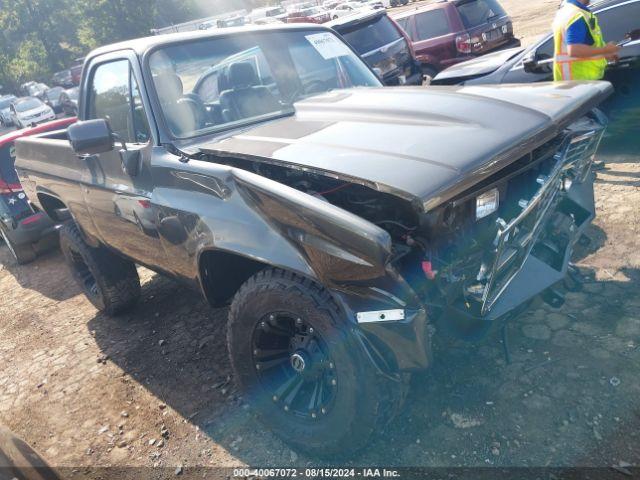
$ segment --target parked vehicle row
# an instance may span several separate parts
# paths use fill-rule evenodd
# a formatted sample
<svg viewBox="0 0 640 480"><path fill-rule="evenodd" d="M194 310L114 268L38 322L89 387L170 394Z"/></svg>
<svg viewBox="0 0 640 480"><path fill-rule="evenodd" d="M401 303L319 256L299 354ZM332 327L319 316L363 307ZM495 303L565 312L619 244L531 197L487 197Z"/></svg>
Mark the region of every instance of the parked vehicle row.
<svg viewBox="0 0 640 480"><path fill-rule="evenodd" d="M344 38L358 53L367 64L372 67L385 85L421 85L423 76L420 65L417 61L411 42L400 26L383 10L369 10L342 17L329 23L326 25L341 34Z"/></svg>
<svg viewBox="0 0 640 480"><path fill-rule="evenodd" d="M448 85L464 83L473 84L527 83L553 80L553 60L554 54L553 33L549 32L527 48L514 48L486 55L457 65L442 72L434 79L433 84ZM604 38L608 41L619 42L630 32L640 28L640 0L606 0L595 3L592 8L599 19ZM632 60L640 55L640 42L635 42L620 50L621 61L609 68L610 73L618 69L626 69L633 65Z"/></svg>
<svg viewBox="0 0 640 480"><path fill-rule="evenodd" d="M26 97L34 97L38 98L42 100L46 92L49 88L45 83L33 82L28 82L22 85L19 90L22 95Z"/></svg>
<svg viewBox="0 0 640 480"><path fill-rule="evenodd" d="M321 24L331 20L330 12L318 6L314 6L290 12L286 20L289 23L314 23Z"/></svg>
<svg viewBox="0 0 640 480"><path fill-rule="evenodd" d="M36 124L52 120L56 118L53 108L45 103L37 97L22 97L14 100L9 107L9 113L12 125L19 129L25 128L27 126Z"/></svg>
<svg viewBox="0 0 640 480"><path fill-rule="evenodd" d="M326 25L341 33L345 39L381 77L385 85L420 85L424 76L432 79L443 68L484 54L489 51L521 45L520 41L514 37L511 20L496 0L449 0L426 5L388 17L385 10L360 9L336 18ZM337 8L351 8L348 2Z"/></svg>
<svg viewBox="0 0 640 480"><path fill-rule="evenodd" d="M11 115L11 104L18 98L14 95L5 95L0 98L0 126L5 127L13 125L13 119Z"/></svg>
<svg viewBox="0 0 640 480"><path fill-rule="evenodd" d="M596 108L613 90L607 82L544 84L535 89L516 85L445 88L384 88L377 75L335 31L320 25L303 24L176 36L157 36L101 47L87 57L81 82L80 121L63 130L16 140L16 168L27 196L61 226L60 246L74 278L96 308L114 316L133 307L141 293L136 263L195 287L213 305L230 304L227 332L233 376L264 423L293 447L316 456L344 455L362 448L398 412L406 395L410 374L431 366L433 336L445 332L458 338L479 338L527 308L532 300L563 279L575 244L594 217L592 159L607 122Z"/></svg>
<svg viewBox="0 0 640 480"><path fill-rule="evenodd" d="M42 100L38 97L17 97L13 95L8 95L0 97L0 127L9 127L13 126L19 129L49 121L56 118L56 114L63 113L68 116L76 116L78 109L78 87L74 87L65 90L61 87L53 87L45 91Z"/></svg>
<svg viewBox="0 0 640 480"><path fill-rule="evenodd" d="M421 64L424 74L433 77L442 70L450 66L485 54L493 50L520 46L520 41L514 37L512 21L497 0L450 0L426 5L413 10L408 10L392 16L410 36L418 60Z"/></svg>
<svg viewBox="0 0 640 480"><path fill-rule="evenodd" d="M478 85L546 82L553 80L553 58L554 54L553 35L550 31L529 47L509 49L480 57L451 67L443 71L432 80L433 85ZM609 64L606 70L604 79L611 82L617 93L601 106L611 121L603 146L608 150L631 151L640 151L640 138L636 134L640 129L640 92L637 87L640 83L640 40L629 42L621 49L619 59ZM595 3L592 8L598 17L604 37L607 41L620 42L640 27L640 0L606 0Z"/></svg>

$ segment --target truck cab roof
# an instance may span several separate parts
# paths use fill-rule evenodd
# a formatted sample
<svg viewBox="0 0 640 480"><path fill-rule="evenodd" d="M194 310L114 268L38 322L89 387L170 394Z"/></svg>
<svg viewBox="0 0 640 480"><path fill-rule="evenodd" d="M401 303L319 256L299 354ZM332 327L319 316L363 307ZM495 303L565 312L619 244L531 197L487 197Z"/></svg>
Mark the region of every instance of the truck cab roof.
<svg viewBox="0 0 640 480"><path fill-rule="evenodd" d="M85 61L88 61L97 56L120 50L133 50L137 55L142 56L148 51L154 48L170 45L187 41L237 35L246 35L258 31L306 30L310 28L317 29L324 29L330 31L327 27L318 25L300 24L290 24L278 23L280 24L256 25L250 25L239 27L233 27L222 29L172 33L138 38L108 45L95 49L87 56Z"/></svg>

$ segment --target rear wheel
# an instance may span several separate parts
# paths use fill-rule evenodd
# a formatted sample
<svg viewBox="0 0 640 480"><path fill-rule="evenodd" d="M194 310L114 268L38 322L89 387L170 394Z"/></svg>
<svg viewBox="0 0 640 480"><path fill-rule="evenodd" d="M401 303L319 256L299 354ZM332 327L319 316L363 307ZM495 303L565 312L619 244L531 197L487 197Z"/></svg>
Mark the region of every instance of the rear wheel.
<svg viewBox="0 0 640 480"><path fill-rule="evenodd" d="M8 247L12 255L19 264L24 264L28 263L32 261L36 258L36 252L31 244L21 245L15 243L11 238L10 234L6 232L4 228L0 227L0 233L5 243Z"/></svg>
<svg viewBox="0 0 640 480"><path fill-rule="evenodd" d="M134 263L123 258L102 247L93 248L84 241L78 228L74 222L70 221L65 223L60 231L60 246L69 267L74 278L92 304L99 310L111 315L123 313L134 306L140 295L140 283L138 274Z"/></svg>
<svg viewBox="0 0 640 480"><path fill-rule="evenodd" d="M234 298L229 315L228 344L232 366L239 384L262 422L293 447L316 456L333 457L343 456L365 447L375 431L392 417L406 392L406 383L392 381L377 374L362 348L355 339L340 309L326 291L311 281L291 273L271 269L260 272L246 282Z"/></svg>

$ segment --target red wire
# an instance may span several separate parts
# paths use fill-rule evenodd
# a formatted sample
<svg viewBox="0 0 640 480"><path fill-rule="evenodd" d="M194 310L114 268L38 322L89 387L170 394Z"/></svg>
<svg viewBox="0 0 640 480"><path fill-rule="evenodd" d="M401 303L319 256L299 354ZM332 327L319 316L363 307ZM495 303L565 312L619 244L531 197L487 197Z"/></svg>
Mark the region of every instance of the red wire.
<svg viewBox="0 0 640 480"><path fill-rule="evenodd" d="M347 184L344 184L326 191L317 193L319 195L324 195L328 194L333 193L342 189L350 185L351 184L345 183Z"/></svg>

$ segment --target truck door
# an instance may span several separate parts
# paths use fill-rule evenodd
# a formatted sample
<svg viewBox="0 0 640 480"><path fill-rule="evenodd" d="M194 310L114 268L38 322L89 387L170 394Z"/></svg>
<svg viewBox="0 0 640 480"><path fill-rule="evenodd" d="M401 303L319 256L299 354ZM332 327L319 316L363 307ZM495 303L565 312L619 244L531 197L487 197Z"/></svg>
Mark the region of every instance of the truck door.
<svg viewBox="0 0 640 480"><path fill-rule="evenodd" d="M148 101L143 96L139 87L140 70L137 58L126 51L95 58L89 65L88 74L84 79L86 96L82 109L85 119L105 118L118 139L115 150L85 157L86 166L83 190L86 203L102 241L141 264L152 266L160 264L163 257L155 222L155 212L151 204L151 181L149 167L152 145L148 115ZM123 155L137 155L138 167L134 173L126 172L123 167Z"/></svg>

